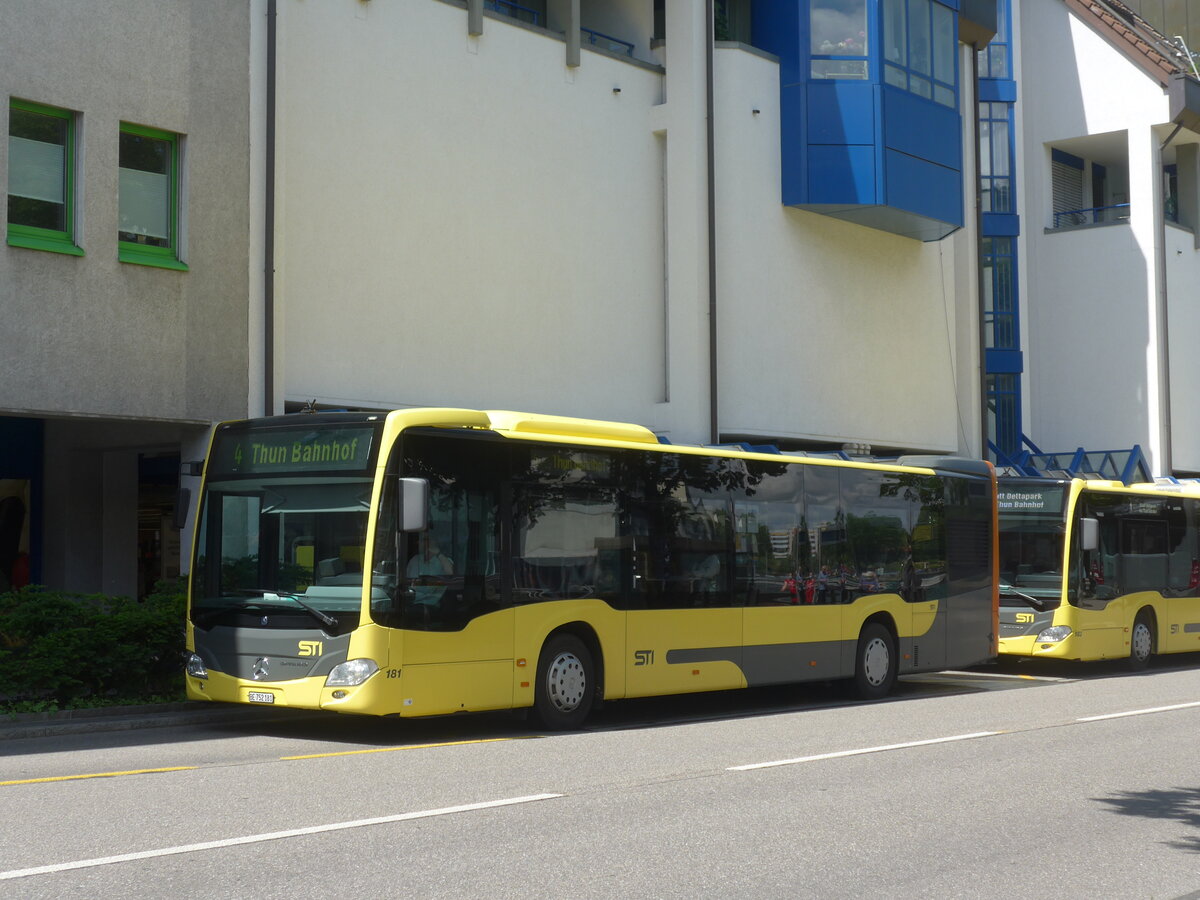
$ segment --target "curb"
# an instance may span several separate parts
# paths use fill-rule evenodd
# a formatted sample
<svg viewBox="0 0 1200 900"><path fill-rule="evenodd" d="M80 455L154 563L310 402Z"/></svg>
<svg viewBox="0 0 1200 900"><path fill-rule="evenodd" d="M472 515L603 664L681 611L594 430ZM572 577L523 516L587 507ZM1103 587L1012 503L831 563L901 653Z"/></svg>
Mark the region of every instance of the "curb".
<svg viewBox="0 0 1200 900"><path fill-rule="evenodd" d="M241 722L278 722L283 720L319 716L320 711L250 708L227 704L210 704L191 702L180 702L154 705L110 707L0 716L0 742L10 740L194 725L235 724Z"/></svg>

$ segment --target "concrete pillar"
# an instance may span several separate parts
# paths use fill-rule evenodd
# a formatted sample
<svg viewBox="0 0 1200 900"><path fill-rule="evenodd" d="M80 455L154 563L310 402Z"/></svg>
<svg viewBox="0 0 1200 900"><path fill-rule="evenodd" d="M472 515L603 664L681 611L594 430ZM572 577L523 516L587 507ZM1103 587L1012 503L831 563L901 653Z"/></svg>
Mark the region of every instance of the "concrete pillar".
<svg viewBox="0 0 1200 900"><path fill-rule="evenodd" d="M137 596L138 526L138 453L130 450L110 450L102 453L101 574L102 592L112 595Z"/></svg>

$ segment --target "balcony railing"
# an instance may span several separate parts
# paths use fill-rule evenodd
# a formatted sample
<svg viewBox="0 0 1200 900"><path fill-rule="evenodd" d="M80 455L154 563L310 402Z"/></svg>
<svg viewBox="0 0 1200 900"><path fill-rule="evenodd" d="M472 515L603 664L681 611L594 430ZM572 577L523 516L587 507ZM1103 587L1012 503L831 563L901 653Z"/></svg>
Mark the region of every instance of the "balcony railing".
<svg viewBox="0 0 1200 900"><path fill-rule="evenodd" d="M580 28L583 43L613 52L633 57L634 44L587 28Z"/></svg>
<svg viewBox="0 0 1200 900"><path fill-rule="evenodd" d="M1006 455L989 439L988 446L995 458L997 466L1011 471L1001 474L1016 474L1033 477L1052 477L1063 478L1092 475L1129 484L1151 480L1149 467L1139 444L1129 449L1088 451L1083 448L1059 453L1043 453L1022 433L1021 440L1029 449L1022 449L1011 456Z"/></svg>
<svg viewBox="0 0 1200 900"><path fill-rule="evenodd" d="M542 26L541 15L538 11L510 0L485 0L483 8L534 26ZM587 28L580 28L581 40L583 44L626 56L632 57L635 47L633 43Z"/></svg>
<svg viewBox="0 0 1200 900"><path fill-rule="evenodd" d="M541 25L539 12L509 0L485 0L484 7L488 9L509 17L537 26Z"/></svg>
<svg viewBox="0 0 1200 900"><path fill-rule="evenodd" d="M1129 203L1065 211L1054 213L1054 228L1058 228L1085 225L1110 223L1127 220L1129 216Z"/></svg>

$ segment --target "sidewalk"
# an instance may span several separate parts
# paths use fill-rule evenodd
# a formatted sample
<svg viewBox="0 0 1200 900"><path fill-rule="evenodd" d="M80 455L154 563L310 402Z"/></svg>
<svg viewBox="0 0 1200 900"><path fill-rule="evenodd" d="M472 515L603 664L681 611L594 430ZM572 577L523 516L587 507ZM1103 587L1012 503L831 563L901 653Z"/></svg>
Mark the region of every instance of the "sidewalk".
<svg viewBox="0 0 1200 900"><path fill-rule="evenodd" d="M196 702L70 710L54 712L19 714L12 716L0 715L0 743L8 740L192 725L208 725L293 718L322 715L318 712L305 710L271 709L224 704Z"/></svg>

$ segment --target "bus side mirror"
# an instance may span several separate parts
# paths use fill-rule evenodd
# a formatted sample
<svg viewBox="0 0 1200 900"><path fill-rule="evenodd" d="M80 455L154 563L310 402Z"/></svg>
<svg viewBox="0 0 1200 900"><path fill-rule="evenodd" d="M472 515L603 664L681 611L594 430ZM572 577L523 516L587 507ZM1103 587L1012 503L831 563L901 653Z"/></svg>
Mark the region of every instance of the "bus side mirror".
<svg viewBox="0 0 1200 900"><path fill-rule="evenodd" d="M1100 535L1099 521L1094 518L1080 518L1080 549L1084 551L1093 551L1099 549L1100 543L1099 539Z"/></svg>
<svg viewBox="0 0 1200 900"><path fill-rule="evenodd" d="M420 478L400 478L398 482L398 488L399 530L406 532L417 532L426 530L428 526L428 512L429 484L427 480Z"/></svg>

